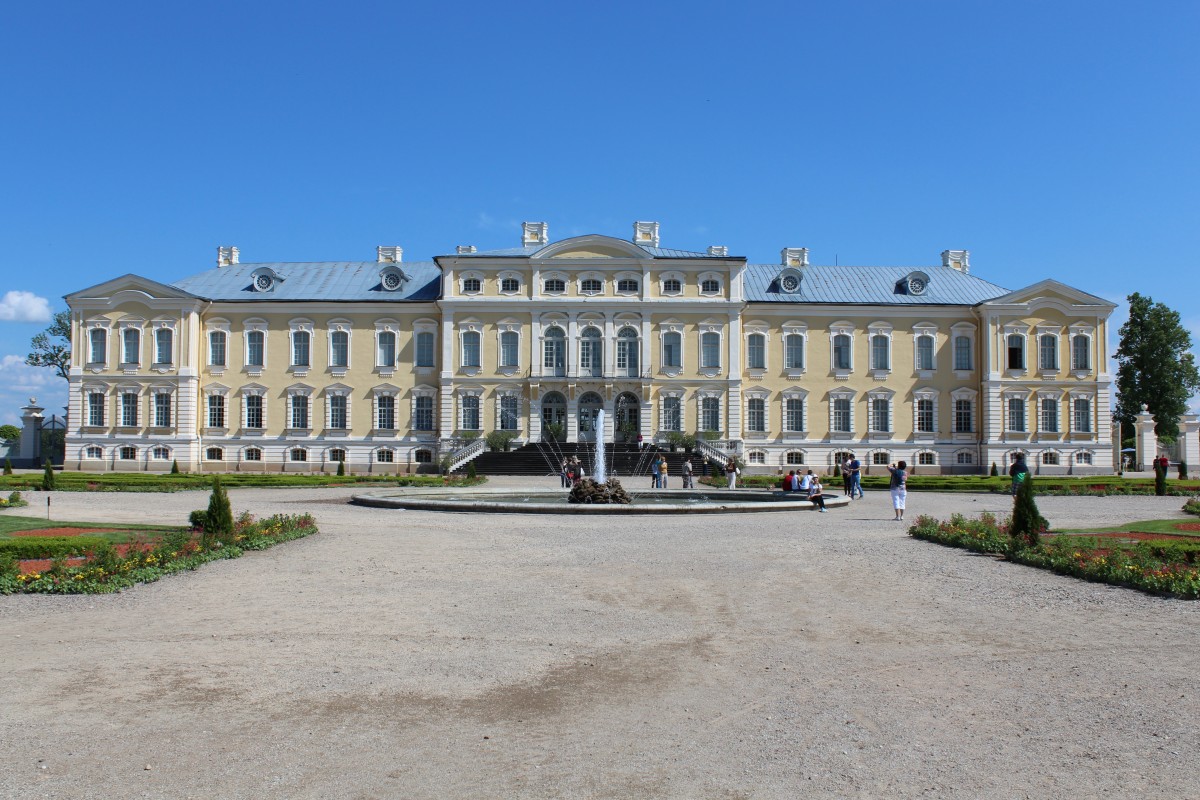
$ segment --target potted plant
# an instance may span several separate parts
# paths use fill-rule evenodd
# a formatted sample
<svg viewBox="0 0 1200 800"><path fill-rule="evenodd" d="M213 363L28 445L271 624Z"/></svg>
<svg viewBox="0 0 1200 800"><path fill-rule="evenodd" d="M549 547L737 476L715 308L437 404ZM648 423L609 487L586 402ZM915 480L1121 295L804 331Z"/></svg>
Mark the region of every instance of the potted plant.
<svg viewBox="0 0 1200 800"><path fill-rule="evenodd" d="M560 423L547 423L544 427L544 435L546 439L553 441L562 441L565 433L564 426Z"/></svg>
<svg viewBox="0 0 1200 800"><path fill-rule="evenodd" d="M619 429L624 436L626 442L633 442L637 434L637 426L631 421L628 420L620 424Z"/></svg>

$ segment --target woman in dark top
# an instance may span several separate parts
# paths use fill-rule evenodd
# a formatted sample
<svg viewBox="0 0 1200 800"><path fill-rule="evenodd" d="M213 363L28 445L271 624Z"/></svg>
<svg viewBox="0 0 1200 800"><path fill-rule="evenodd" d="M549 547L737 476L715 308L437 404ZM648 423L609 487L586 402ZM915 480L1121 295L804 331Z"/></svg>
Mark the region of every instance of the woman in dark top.
<svg viewBox="0 0 1200 800"><path fill-rule="evenodd" d="M906 484L907 476L906 469L907 465L905 461L900 461L894 465L888 465L888 469L891 475L890 484L890 490L895 514L894 521L903 521L906 499Z"/></svg>

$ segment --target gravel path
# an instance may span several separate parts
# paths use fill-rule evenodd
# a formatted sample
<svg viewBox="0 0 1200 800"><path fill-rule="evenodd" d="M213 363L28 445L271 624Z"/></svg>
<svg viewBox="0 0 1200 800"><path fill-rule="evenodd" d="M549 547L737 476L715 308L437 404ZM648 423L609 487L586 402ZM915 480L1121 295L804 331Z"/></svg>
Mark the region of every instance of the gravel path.
<svg viewBox="0 0 1200 800"><path fill-rule="evenodd" d="M315 513L321 534L108 597L0 597L3 718L0 734L0 796L7 798L765 797L1198 798L1197 605L1089 583L909 539L880 491L826 516L809 513L587 519L398 511L347 506L351 489L230 491L235 511ZM53 494L57 520L182 522L207 494ZM1041 498L1038 505L1055 526L1072 527L1179 515L1179 498ZM1007 510L1004 496L913 494L908 515Z"/></svg>

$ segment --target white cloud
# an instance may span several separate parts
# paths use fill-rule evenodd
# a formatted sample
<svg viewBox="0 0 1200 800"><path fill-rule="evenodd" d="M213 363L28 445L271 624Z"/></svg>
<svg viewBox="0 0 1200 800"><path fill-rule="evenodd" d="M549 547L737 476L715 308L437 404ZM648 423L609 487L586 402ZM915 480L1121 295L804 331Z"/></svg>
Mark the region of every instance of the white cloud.
<svg viewBox="0 0 1200 800"><path fill-rule="evenodd" d="M26 291L9 290L0 301L0 321L29 322L48 322L52 316L48 300Z"/></svg>
<svg viewBox="0 0 1200 800"><path fill-rule="evenodd" d="M6 355L0 358L0 424L20 424L20 409L28 403L31 397L36 398L40 406L44 407L46 416L53 414L61 416L67 400L67 382L58 376L52 368L31 367L25 364L23 355Z"/></svg>

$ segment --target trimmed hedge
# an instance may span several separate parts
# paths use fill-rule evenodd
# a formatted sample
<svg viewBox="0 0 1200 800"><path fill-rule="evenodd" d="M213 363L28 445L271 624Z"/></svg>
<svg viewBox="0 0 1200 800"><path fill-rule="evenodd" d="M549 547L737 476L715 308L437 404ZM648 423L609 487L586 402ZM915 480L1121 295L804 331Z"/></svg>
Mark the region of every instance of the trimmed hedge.
<svg viewBox="0 0 1200 800"><path fill-rule="evenodd" d="M339 477L335 475L309 474L303 475L283 474L220 473L220 481L225 488L285 488L366 485L381 486L453 487L473 485L487 480L482 477L472 480L455 476L448 479L438 475L382 476L350 475ZM166 492L211 490L214 474L191 473L177 474L161 473L97 473L63 472L56 475L55 491ZM41 490L41 478L38 474L25 473L11 476L0 476L0 490Z"/></svg>
<svg viewBox="0 0 1200 800"><path fill-rule="evenodd" d="M0 539L0 554L9 555L18 560L52 558L83 555L89 551L93 551L108 543L108 539L92 536L48 537L29 536L6 539Z"/></svg>

